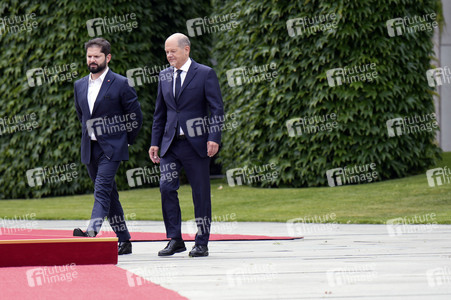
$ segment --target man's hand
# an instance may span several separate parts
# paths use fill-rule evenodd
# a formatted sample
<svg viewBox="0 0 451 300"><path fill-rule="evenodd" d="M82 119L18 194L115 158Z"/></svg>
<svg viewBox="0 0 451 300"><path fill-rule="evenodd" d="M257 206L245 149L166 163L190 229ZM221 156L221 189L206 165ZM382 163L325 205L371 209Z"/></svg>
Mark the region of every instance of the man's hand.
<svg viewBox="0 0 451 300"><path fill-rule="evenodd" d="M149 150L149 154L150 158L153 163L160 163L160 159L158 155L159 147L157 146L151 146Z"/></svg>
<svg viewBox="0 0 451 300"><path fill-rule="evenodd" d="M219 144L215 143L217 142L208 141L207 144L207 155L210 157L212 157L218 152L219 148Z"/></svg>

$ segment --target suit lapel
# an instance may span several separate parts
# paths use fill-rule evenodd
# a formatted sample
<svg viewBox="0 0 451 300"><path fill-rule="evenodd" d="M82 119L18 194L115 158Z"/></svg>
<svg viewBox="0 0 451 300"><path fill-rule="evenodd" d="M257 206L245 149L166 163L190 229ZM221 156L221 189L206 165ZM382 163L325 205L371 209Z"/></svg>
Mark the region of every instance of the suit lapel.
<svg viewBox="0 0 451 300"><path fill-rule="evenodd" d="M174 104L175 106L175 100L173 91L174 67L171 66L168 71L168 75L171 75L166 77L167 76L163 75L163 79L160 79L162 83L164 86L164 90L166 90L169 95L169 99L167 100L171 100ZM169 80L165 78L170 78Z"/></svg>
<svg viewBox="0 0 451 300"><path fill-rule="evenodd" d="M80 85L79 95L80 95L79 105L80 105L83 112L87 112L90 113L88 101L88 96L89 76L91 75L89 75L85 77L84 78Z"/></svg>
<svg viewBox="0 0 451 300"><path fill-rule="evenodd" d="M103 100L104 102L104 97L114 80L114 78L113 74L111 70L109 70L104 79L102 85L95 102L94 105L92 113L92 116L95 112L96 108L100 105Z"/></svg>
<svg viewBox="0 0 451 300"><path fill-rule="evenodd" d="M189 84L195 76L197 72L197 68L198 68L197 64L193 59L184 81L180 91L179 98L180 99L185 88L185 87L189 85Z"/></svg>

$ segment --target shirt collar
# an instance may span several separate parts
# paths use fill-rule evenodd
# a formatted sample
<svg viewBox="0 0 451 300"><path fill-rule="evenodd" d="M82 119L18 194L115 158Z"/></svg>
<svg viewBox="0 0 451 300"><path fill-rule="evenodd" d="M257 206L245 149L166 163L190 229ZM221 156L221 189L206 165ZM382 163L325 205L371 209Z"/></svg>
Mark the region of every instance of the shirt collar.
<svg viewBox="0 0 451 300"><path fill-rule="evenodd" d="M109 67L107 66L101 76L95 80L92 79L92 73L90 73L89 80L90 83L95 81L99 79L102 84L109 70Z"/></svg>
<svg viewBox="0 0 451 300"><path fill-rule="evenodd" d="M187 72L188 72L189 69L192 62L190 57L189 59L188 57L188 59L185 63L180 69L181 70ZM174 75L177 70L174 66Z"/></svg>

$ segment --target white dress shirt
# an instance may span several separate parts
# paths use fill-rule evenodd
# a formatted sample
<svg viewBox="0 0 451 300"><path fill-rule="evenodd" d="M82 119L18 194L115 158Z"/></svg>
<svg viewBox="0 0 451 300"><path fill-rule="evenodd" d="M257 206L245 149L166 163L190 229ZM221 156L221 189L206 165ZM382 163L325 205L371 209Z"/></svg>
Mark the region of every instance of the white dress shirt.
<svg viewBox="0 0 451 300"><path fill-rule="evenodd" d="M188 58L187 62L179 69L183 71L182 72L180 75L181 77L181 87L182 87L188 71L192 62L190 58ZM173 83L174 81L173 88L173 93L175 97L175 84L177 76L177 71L178 69L174 68L173 79L174 77ZM179 135L184 135L184 133L181 126L180 127L180 131Z"/></svg>
<svg viewBox="0 0 451 300"><path fill-rule="evenodd" d="M88 103L91 115L93 110L95 102L107 73L108 73L109 69L107 66L106 68L100 77L99 77L95 80L92 79L92 74L91 72L89 78L88 93ZM91 140L96 140L96 138L94 134L94 132L92 132L91 136Z"/></svg>

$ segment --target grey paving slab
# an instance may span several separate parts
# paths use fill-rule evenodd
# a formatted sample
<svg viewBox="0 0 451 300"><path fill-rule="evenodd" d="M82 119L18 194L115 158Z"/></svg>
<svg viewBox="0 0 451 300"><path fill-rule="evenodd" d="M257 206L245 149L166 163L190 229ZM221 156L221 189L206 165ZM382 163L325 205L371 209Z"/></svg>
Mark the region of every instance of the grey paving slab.
<svg viewBox="0 0 451 300"><path fill-rule="evenodd" d="M260 299L446 299L451 299L451 225L410 225L390 226L382 225L259 223L236 223L227 225L217 223L212 226L217 233L257 234L284 236L305 235L303 240L265 241L210 241L210 256L205 258L188 258L188 251L164 258L157 256L157 252L165 246L165 242L133 242L133 254L119 257L118 266L175 291L190 299ZM35 228L66 229L85 225L87 221L36 221ZM133 231L164 232L163 222L133 221ZM137 281L129 281L130 286L138 287L144 283ZM190 227L188 223L183 225L187 231ZM187 247L191 248L193 243L187 241Z"/></svg>

